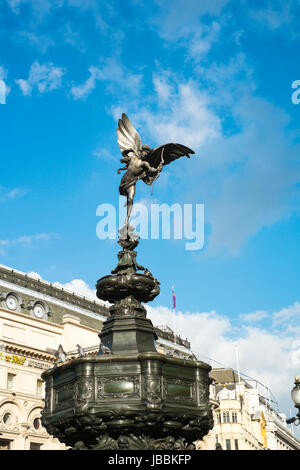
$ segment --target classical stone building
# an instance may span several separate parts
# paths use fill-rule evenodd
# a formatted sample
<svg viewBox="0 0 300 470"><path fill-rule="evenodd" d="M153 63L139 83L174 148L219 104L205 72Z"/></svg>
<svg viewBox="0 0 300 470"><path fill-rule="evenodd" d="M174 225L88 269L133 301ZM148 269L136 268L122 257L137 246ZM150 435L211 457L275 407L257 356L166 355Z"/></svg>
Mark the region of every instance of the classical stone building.
<svg viewBox="0 0 300 470"><path fill-rule="evenodd" d="M253 385L246 380L240 377L231 369L220 368L211 370L210 375L214 381L211 387L211 402L213 406L214 422L214 427L201 443L198 443L198 448L208 450L215 449L217 444L221 446L223 450L300 450L300 443L293 435L286 423L286 416L276 411L267 395L262 393L262 388L257 383Z"/></svg>
<svg viewBox="0 0 300 470"><path fill-rule="evenodd" d="M41 379L41 373L52 366L56 360L54 354L60 343L67 354L67 360L77 356L77 344L81 345L85 353L97 353L99 345L98 333L102 330L102 324L109 315L108 309L99 301L88 299L16 270L0 265L0 449L65 449L65 446L47 434L40 421L40 413L44 406L44 385ZM186 357L191 355L189 341L174 336L173 332L167 328L156 328L157 337L156 346L158 351L178 357Z"/></svg>

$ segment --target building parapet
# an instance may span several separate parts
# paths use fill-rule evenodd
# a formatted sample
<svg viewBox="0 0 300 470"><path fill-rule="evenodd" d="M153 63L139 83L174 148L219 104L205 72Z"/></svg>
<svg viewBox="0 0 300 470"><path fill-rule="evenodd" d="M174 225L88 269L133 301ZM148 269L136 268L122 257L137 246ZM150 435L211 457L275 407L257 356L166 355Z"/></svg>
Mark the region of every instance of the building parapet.
<svg viewBox="0 0 300 470"><path fill-rule="evenodd" d="M99 314L108 318L109 312L106 306L99 301L95 300L92 300L63 288L56 286L49 282L40 279L36 279L23 272L12 269L3 265L0 265L0 279L7 282L20 286L24 288L33 290L42 294L64 302L79 308Z"/></svg>
<svg viewBox="0 0 300 470"><path fill-rule="evenodd" d="M154 327L154 328L156 332L159 337L171 342L175 348L177 344L178 345L182 346L190 350L190 342L186 339L187 340L182 339L179 335L175 335L173 332L165 331L161 329L158 327Z"/></svg>

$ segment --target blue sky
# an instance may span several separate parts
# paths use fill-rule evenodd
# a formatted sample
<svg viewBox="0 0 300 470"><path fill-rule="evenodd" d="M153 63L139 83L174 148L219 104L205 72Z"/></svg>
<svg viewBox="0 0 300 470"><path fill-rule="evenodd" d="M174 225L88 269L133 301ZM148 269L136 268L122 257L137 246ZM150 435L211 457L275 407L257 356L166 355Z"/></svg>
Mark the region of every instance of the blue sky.
<svg viewBox="0 0 300 470"><path fill-rule="evenodd" d="M158 202L204 203L205 207L205 246L200 252L185 251L184 241L144 240L139 247L138 261L147 267L161 280L161 294L152 304L150 312L158 323L171 322L171 285L175 286L179 319L177 327L183 336L189 336L197 353L234 366L233 344L239 345L241 369L270 384L287 408L289 401L288 393L281 387L284 380L288 389L300 365L299 322L300 307L299 192L300 106L292 103L292 82L300 78L299 48L300 40L298 23L300 4L298 0L279 1L181 0L137 0L101 2L94 0L2 0L0 8L0 77L7 86L6 105L0 105L1 166L0 205L2 220L0 238L1 263L26 272L36 272L46 280L93 293L95 281L116 266L116 242L99 240L96 236L96 207L102 203L117 204L119 177L116 173L120 157L115 131L120 114L125 111L141 134L143 142L153 146L176 140L195 149L196 156L169 165L155 185L153 198L150 187L137 184L137 199ZM206 343L208 320L214 340ZM262 339L257 359L251 352ZM270 357L261 365L267 344Z"/></svg>

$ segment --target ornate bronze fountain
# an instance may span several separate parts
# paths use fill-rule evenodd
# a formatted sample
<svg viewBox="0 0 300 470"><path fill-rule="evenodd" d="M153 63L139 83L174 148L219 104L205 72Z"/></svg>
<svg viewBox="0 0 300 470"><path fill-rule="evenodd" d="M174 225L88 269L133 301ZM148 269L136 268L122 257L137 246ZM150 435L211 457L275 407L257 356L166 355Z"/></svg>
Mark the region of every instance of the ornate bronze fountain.
<svg viewBox="0 0 300 470"><path fill-rule="evenodd" d="M156 352L154 330L151 320L146 317L146 308L141 304L153 300L160 292L159 281L146 269L136 262L138 239L129 223L132 194L129 190L139 178L153 183L154 166L142 165L143 171L130 166L132 160L137 159L134 152L144 159L143 152L149 155L154 152L151 162L158 160L156 177L163 165L193 151L177 144L168 144L152 151L142 147L134 129L127 117L123 114L118 130L119 143L130 175L121 181L120 192L127 192L127 217L118 242L122 249L118 254L118 265L110 274L101 278L97 283L97 297L111 302L110 317L104 323L100 335L101 345L97 356L83 356L44 372L42 376L46 383L45 406L42 415L42 423L49 433L74 449L119 450L164 450L191 450L195 448L193 443L207 434L213 425L209 400L210 366L200 361L174 358Z"/></svg>

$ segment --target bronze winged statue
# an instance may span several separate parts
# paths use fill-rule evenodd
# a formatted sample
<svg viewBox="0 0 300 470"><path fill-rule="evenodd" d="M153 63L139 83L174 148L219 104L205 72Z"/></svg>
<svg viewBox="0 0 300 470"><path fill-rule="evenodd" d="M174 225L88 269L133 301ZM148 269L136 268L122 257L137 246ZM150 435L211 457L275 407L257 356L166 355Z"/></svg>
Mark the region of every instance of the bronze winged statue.
<svg viewBox="0 0 300 470"><path fill-rule="evenodd" d="M122 155L121 163L126 165L122 168L118 168L118 174L122 171L126 171L121 180L119 188L120 195L126 196L127 200L127 214L125 223L125 227L129 228L129 220L132 210L135 193L135 186L138 180L141 180L149 186L159 177L163 167L181 157L185 156L190 158L189 154L194 154L194 151L183 145L176 143L168 143L153 149L146 145L142 145L141 137L128 118L123 112L121 120L119 118L117 132L118 142Z"/></svg>

